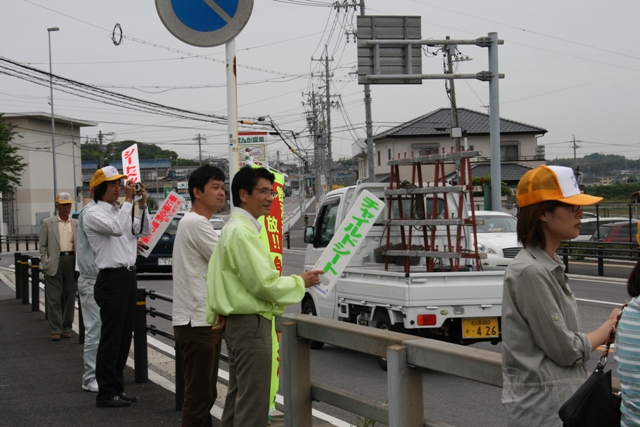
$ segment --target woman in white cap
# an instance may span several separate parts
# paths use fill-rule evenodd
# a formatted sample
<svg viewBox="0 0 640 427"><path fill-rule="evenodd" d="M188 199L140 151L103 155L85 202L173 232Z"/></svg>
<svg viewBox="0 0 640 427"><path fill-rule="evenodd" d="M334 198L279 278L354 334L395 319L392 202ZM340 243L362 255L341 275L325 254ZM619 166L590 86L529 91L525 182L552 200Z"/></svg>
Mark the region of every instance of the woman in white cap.
<svg viewBox="0 0 640 427"><path fill-rule="evenodd" d="M585 365L592 351L605 342L615 323L619 310L614 309L608 319L597 329L588 333L581 332L576 299L569 286L563 263L556 253L561 241L578 237L583 212L580 207L597 203L603 199L581 193L571 167L543 166L527 171L517 186L517 201L520 208L517 227L517 237L524 247L505 271L502 313L502 329L503 348L502 352L503 388L502 402L506 410L508 426L548 427L563 425L558 415L559 408L584 382L588 376Z"/></svg>

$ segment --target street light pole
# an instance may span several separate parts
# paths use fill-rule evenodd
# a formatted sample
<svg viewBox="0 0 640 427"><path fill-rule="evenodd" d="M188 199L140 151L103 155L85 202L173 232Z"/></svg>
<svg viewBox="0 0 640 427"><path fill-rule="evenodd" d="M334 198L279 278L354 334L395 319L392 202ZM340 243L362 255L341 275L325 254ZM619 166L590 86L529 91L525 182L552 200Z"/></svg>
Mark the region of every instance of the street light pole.
<svg viewBox="0 0 640 427"><path fill-rule="evenodd" d="M51 46L51 32L55 31L59 31L59 27L50 27L52 28L47 28L48 34L49 59L50 77L50 93L51 115L52 141L53 170L54 197L54 201L57 196L57 184L56 161L55 132L54 105L53 95L52 74Z"/></svg>

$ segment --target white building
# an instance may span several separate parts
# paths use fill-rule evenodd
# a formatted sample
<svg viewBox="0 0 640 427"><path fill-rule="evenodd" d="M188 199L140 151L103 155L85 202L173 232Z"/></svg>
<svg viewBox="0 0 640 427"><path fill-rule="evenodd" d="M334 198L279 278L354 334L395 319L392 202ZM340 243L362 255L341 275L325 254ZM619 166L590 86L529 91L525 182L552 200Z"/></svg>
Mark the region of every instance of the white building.
<svg viewBox="0 0 640 427"><path fill-rule="evenodd" d="M373 137L375 145L375 181L383 181L388 177L390 170L387 160L414 156L447 152L452 152L454 141L449 134L452 124L451 108L441 108L392 128ZM544 147L537 144L537 139L547 133L545 129L514 121L500 118L500 149L501 163L524 166L517 179L529 168L536 167L544 163ZM458 108L458 122L464 136L460 140L460 145L472 151L481 151L483 156L475 164L490 163L490 148L489 115L463 108ZM359 178L367 178L366 142L353 143L353 153L359 157ZM400 168L401 180L411 180L411 167ZM433 170L426 165L423 169L424 181L432 180ZM451 174L455 169L455 164L448 165L445 174ZM506 181L503 169L503 181Z"/></svg>
<svg viewBox="0 0 640 427"><path fill-rule="evenodd" d="M18 153L27 165L23 172L21 186L17 188L13 198L3 197L3 214L1 231L2 235L11 234L38 234L42 220L53 215L55 198L53 173L54 165L52 138L51 115L47 113L35 112L33 113L5 113L2 118L15 126L15 134L11 144L19 148ZM81 190L82 186L82 176L80 147L82 127L97 126L96 122L91 122L55 115L55 161L57 192L69 192L75 200L73 210L79 210L82 206Z"/></svg>

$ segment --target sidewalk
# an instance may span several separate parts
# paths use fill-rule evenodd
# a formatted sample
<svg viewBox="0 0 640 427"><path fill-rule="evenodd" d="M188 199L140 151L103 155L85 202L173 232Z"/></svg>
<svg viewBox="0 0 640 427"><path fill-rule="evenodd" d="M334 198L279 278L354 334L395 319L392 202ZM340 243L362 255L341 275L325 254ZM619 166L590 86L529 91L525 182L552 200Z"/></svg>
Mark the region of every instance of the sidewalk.
<svg viewBox="0 0 640 427"><path fill-rule="evenodd" d="M175 375L173 359L149 347L149 383L135 383L131 357L125 370L125 390L127 394L139 397L139 401L128 408L96 408L95 403L96 394L83 391L81 385L83 370L83 352L76 333L73 338L54 342L50 341L50 329L42 311L32 313L30 304L23 305L22 300L15 299L12 277L0 273L0 427L43 426L51 427L120 426L180 426L181 413L175 410ZM226 395L226 373L221 373L225 383L218 382L218 398L212 411L213 427L219 427L219 420ZM281 412L277 412L269 423L269 427L284 427L284 417ZM314 417L313 427L330 426L330 422Z"/></svg>
<svg viewBox="0 0 640 427"><path fill-rule="evenodd" d="M0 415L0 426L155 426L180 426L180 412L175 411L174 393L152 382L138 384L134 382L133 369L125 368L125 389L127 393L138 397L140 401L127 408L96 408L95 403L95 394L83 391L81 385L83 369L82 348L75 333L73 338L56 342L50 341L49 327L42 312L31 312L31 305L24 305L13 297L7 298L7 292L2 292L0 302ZM0 285L6 290L6 285Z"/></svg>

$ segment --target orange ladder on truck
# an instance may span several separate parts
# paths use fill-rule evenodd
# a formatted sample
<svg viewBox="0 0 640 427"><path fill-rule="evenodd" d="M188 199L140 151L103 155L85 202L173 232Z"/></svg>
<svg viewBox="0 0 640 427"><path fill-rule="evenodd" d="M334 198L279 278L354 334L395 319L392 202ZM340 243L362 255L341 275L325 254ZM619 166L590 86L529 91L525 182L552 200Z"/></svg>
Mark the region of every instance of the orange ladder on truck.
<svg viewBox="0 0 640 427"><path fill-rule="evenodd" d="M479 260L482 256L478 253L476 227L482 220L476 221L474 208L473 191L470 160L481 153L474 151L462 151L446 153L432 153L428 150L424 156L420 150L419 155L390 160L390 187L384 192L387 199L387 227L398 226L400 230L400 244L392 244L390 229L387 230L385 254L385 267L387 271L391 257L401 258L404 272L409 274L411 265L422 257L426 258L426 272L445 271L447 261L450 272L467 268L468 261L473 259L476 271L482 269ZM445 163L458 163L458 181L451 185L446 182ZM430 182L424 182L422 175L422 165L434 165L434 179ZM463 243L464 227L470 228L473 238L473 249L468 251ZM440 248L436 241L436 227L444 227L446 231L445 244ZM400 173L401 166L411 166L411 181L401 180ZM458 193L458 207L449 206L447 194ZM412 245L414 230L419 230L421 245ZM444 202L440 211L440 199ZM468 205L470 212L465 212Z"/></svg>

